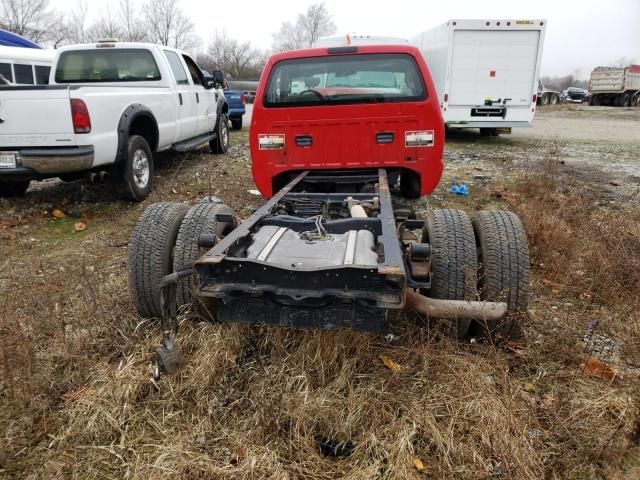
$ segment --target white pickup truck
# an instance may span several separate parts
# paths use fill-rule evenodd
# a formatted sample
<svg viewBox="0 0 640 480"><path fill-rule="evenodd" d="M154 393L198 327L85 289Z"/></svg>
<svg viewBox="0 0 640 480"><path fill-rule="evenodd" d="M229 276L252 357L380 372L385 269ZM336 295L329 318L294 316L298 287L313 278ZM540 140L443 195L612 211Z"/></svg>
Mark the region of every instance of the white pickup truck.
<svg viewBox="0 0 640 480"><path fill-rule="evenodd" d="M216 84L221 78L206 79L193 59L183 52L159 45L102 41L96 44L77 45L61 48L54 59L49 85L35 86L0 86L0 197L21 195L26 191L31 180L59 177L64 180L74 180L88 174L93 178L109 178L117 183L126 197L138 201L143 200L151 190L154 170L153 153L168 150L183 152L197 148L208 142L213 153L224 153L229 146L228 107Z"/></svg>

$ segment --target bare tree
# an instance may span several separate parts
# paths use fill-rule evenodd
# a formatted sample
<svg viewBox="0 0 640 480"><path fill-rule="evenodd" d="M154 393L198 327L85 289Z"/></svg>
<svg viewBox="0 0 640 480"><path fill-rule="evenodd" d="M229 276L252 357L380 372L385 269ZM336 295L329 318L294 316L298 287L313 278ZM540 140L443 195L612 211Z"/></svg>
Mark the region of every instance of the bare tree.
<svg viewBox="0 0 640 480"><path fill-rule="evenodd" d="M131 0L120 0L120 10L119 14L122 25L123 35L121 39L125 41L134 42L140 42L148 40L148 36L145 27L145 23L136 19L139 18L139 14Z"/></svg>
<svg viewBox="0 0 640 480"><path fill-rule="evenodd" d="M51 12L49 12L49 0L0 0L0 25L5 29L22 36L29 38L34 41L38 42L46 39L46 36L50 29Z"/></svg>
<svg viewBox="0 0 640 480"><path fill-rule="evenodd" d="M69 20L61 22L66 34L66 38L64 39L72 43L85 43L90 41L87 30L87 25L88 5L87 0L78 0L76 5L66 16Z"/></svg>
<svg viewBox="0 0 640 480"><path fill-rule="evenodd" d="M304 14L299 14L295 23L287 22L283 22L278 32L273 35L273 49L276 51L295 50L293 49L308 48L314 46L319 37L335 33L336 27L329 12L324 2L310 5Z"/></svg>
<svg viewBox="0 0 640 480"><path fill-rule="evenodd" d="M623 56L610 63L608 66L613 67L620 67L618 68L626 67L635 63L634 59Z"/></svg>
<svg viewBox="0 0 640 480"><path fill-rule="evenodd" d="M89 37L89 41L95 41L108 38L119 39L124 36L124 30L118 18L112 15L111 10L107 7L105 11L101 12L100 17L88 28L87 35Z"/></svg>
<svg viewBox="0 0 640 480"><path fill-rule="evenodd" d="M145 6L145 12L147 19L150 40L157 43L164 45L182 49L187 49L191 47L195 44L194 26L192 21L185 15L178 4L178 0L148 0Z"/></svg>
<svg viewBox="0 0 640 480"><path fill-rule="evenodd" d="M241 42L235 39L229 38L225 32L219 33L217 31L215 37L209 46L208 53L205 57L203 64L212 69L219 68L232 78L237 79L254 79L258 78L266 61L266 53L252 47L250 42Z"/></svg>

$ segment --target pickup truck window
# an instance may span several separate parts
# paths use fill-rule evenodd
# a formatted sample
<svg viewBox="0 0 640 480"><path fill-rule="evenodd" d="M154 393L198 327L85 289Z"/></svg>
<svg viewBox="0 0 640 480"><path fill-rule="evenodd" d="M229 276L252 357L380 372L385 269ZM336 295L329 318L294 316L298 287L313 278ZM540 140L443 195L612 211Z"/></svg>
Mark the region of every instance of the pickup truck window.
<svg viewBox="0 0 640 480"><path fill-rule="evenodd" d="M196 64L189 56L183 55L183 58L188 68L194 85L204 85L204 77L200 69Z"/></svg>
<svg viewBox="0 0 640 480"><path fill-rule="evenodd" d="M33 84L34 82L32 65L22 64L14 64L14 69L15 73L16 81L15 83L20 84Z"/></svg>
<svg viewBox="0 0 640 480"><path fill-rule="evenodd" d="M4 78L10 82L13 82L13 77L12 72L11 65L7 63L0 63L0 73Z"/></svg>
<svg viewBox="0 0 640 480"><path fill-rule="evenodd" d="M406 54L358 54L334 56L316 57L281 61L276 64L271 73L265 94L264 105L268 107L281 107L340 104L392 102L424 100L427 94L422 77L413 58Z"/></svg>
<svg viewBox="0 0 640 480"><path fill-rule="evenodd" d="M150 51L145 49L122 49L103 49L71 50L61 53L56 70L55 77L56 83L81 83L153 81L160 80L161 76L157 65Z"/></svg>
<svg viewBox="0 0 640 480"><path fill-rule="evenodd" d="M50 67L46 66L42 66L37 65L35 66L36 82L38 84L49 84Z"/></svg>
<svg viewBox="0 0 640 480"><path fill-rule="evenodd" d="M187 75L178 55L174 51L165 50L164 52L175 78L178 85L187 85L189 84Z"/></svg>

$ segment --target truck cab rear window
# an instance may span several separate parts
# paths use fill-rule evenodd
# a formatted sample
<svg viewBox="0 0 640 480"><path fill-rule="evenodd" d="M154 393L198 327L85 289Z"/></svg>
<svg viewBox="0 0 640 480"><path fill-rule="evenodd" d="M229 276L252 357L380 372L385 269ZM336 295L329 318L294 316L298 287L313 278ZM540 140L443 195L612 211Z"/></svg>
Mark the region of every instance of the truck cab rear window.
<svg viewBox="0 0 640 480"><path fill-rule="evenodd" d="M154 58L150 51L143 49L90 49L86 50L74 50L63 52L60 56L56 70L55 77L56 83L82 83L155 81L161 78L159 70Z"/></svg>
<svg viewBox="0 0 640 480"><path fill-rule="evenodd" d="M271 73L264 98L264 105L268 107L284 107L341 104L416 101L425 99L427 94L422 77L413 58L405 54L359 54L328 57L316 57L281 61L276 64Z"/></svg>

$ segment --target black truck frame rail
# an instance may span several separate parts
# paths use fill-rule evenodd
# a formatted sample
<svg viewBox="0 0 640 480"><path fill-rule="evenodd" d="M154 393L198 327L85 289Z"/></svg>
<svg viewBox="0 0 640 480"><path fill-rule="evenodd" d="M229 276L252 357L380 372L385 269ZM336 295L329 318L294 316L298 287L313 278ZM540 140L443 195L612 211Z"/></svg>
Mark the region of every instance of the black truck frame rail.
<svg viewBox="0 0 640 480"><path fill-rule="evenodd" d="M210 249L195 261L162 278L159 284L163 343L156 351L156 379L162 373L174 373L183 361L176 344L177 326L176 284L183 278L193 276L195 285L194 300L208 306L207 298L215 300L216 321L253 323L257 320L273 325L300 328L335 328L344 327L382 333L387 332L387 312L407 306L426 315L442 318L503 318L508 310L505 303L431 299L410 290L430 288L430 246L418 241L411 231L424 228L424 221L412 219L409 210L394 210L386 169L379 169L346 176L338 172L301 172L246 220L222 238L217 239L210 235L203 235L198 239L198 246ZM296 242L308 240L305 235L318 226L314 218L327 218L320 222L326 235L351 234L366 231L372 233L373 243L368 243L370 264L359 264L346 253L343 261L325 264L325 260L320 256L315 263L288 266L266 260L279 238L277 232L291 231L297 233ZM259 255L248 256L248 249L263 227L275 227L276 231L261 249ZM339 187L337 192L316 192L318 185L326 184L334 175L341 179L330 183ZM228 214L216 216L217 221L230 222ZM376 216L367 216L363 206L367 205ZM356 215L352 209L355 205L363 213Z"/></svg>

